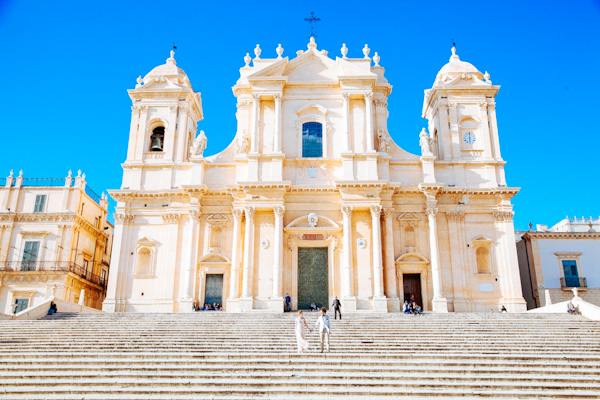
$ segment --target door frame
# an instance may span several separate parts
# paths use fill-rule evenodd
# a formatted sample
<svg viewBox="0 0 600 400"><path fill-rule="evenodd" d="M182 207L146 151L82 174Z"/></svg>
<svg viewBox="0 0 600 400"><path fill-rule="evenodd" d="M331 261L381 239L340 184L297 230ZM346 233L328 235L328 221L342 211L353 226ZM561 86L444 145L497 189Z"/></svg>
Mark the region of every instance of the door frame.
<svg viewBox="0 0 600 400"><path fill-rule="evenodd" d="M403 274L420 274L421 280L421 295L423 304L421 305L424 311L428 311L432 310L432 296L429 294L432 293L428 284L429 280L429 268L430 262L426 258L419 254L415 253L406 253L397 258L396 263L397 284L398 296L402 304L404 301L404 295Z"/></svg>
<svg viewBox="0 0 600 400"><path fill-rule="evenodd" d="M206 274L223 274L223 288L222 295L223 299L222 304L223 310L226 310L227 299L229 294L230 270L231 266L229 260L225 257L219 254L209 255L210 257L204 256L197 266L194 282L193 294L192 296L194 301L198 301L201 299L205 299L205 290Z"/></svg>
<svg viewBox="0 0 600 400"><path fill-rule="evenodd" d="M204 305L206 302L206 284L207 276L210 275L218 275L222 276L221 300L220 303L224 310L223 304L224 305L226 298L227 300L227 295L226 290L227 286L225 284L226 279L225 278L225 274L219 273L206 272L205 274L204 272L204 281L203 288L204 286L203 295L202 299L203 298L204 299L202 303Z"/></svg>
<svg viewBox="0 0 600 400"><path fill-rule="evenodd" d="M323 240L306 240L302 239L303 234L298 237L290 238L289 249L291 261L291 270L292 274L291 291L288 291L292 298L292 309L297 310L298 302L298 247L311 247L327 248L328 254L328 308L339 289L336 281L339 280L335 273L335 253L337 241L333 235L325 236Z"/></svg>

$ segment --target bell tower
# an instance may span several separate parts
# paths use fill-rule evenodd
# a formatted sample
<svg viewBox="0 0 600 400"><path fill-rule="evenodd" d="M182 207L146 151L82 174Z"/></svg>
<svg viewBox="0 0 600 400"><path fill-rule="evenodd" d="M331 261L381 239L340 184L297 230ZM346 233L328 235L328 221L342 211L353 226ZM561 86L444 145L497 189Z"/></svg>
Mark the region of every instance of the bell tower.
<svg viewBox="0 0 600 400"><path fill-rule="evenodd" d="M454 173L443 178L449 185L463 187L469 186L488 187L506 186L504 171L504 163L500 151L495 109L495 98L500 86L493 86L487 71L484 75L472 64L460 60L454 46L449 62L440 70L431 89L426 90L423 109L423 117L429 120L429 130L433 144L432 149L438 161L449 162L453 167ZM477 179L471 178L477 175Z"/></svg>
<svg viewBox="0 0 600 400"><path fill-rule="evenodd" d="M143 78L138 76L136 87L127 91L133 103L127 157L123 165L124 171L122 189L145 190L172 189L185 181L178 182L178 170L183 163L188 163L190 156L190 147L196 135L197 124L203 117L201 98L200 93L194 91L186 73L177 65L172 50L165 64L156 67Z"/></svg>

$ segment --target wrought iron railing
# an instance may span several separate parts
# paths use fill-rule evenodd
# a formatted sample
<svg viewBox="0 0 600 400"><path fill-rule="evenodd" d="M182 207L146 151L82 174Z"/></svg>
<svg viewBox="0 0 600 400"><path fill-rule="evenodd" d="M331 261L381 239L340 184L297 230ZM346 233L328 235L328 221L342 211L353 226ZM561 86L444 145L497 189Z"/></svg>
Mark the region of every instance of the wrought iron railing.
<svg viewBox="0 0 600 400"><path fill-rule="evenodd" d="M66 178L23 178L22 187L64 187L66 183Z"/></svg>
<svg viewBox="0 0 600 400"><path fill-rule="evenodd" d="M95 192L86 184L85 187L85 193L97 203L100 204L100 201L101 197Z"/></svg>
<svg viewBox="0 0 600 400"><path fill-rule="evenodd" d="M561 288L571 288L576 287L587 288L587 279L584 277L568 277L570 278L561 277L560 280Z"/></svg>
<svg viewBox="0 0 600 400"><path fill-rule="evenodd" d="M7 179L5 178L0 178L0 187L2 187L6 186Z"/></svg>
<svg viewBox="0 0 600 400"><path fill-rule="evenodd" d="M92 273L92 269L91 264L87 270L83 267L71 262L34 261L21 261L17 262L0 262L0 272L4 271L9 272L49 271L64 272L70 272L92 283L105 287L107 282L105 277L104 279L100 276Z"/></svg>

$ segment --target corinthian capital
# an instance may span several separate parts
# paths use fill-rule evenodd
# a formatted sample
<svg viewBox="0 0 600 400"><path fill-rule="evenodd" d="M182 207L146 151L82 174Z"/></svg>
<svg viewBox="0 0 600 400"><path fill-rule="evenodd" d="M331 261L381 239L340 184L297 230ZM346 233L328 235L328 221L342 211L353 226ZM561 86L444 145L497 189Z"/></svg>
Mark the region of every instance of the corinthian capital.
<svg viewBox="0 0 600 400"><path fill-rule="evenodd" d="M284 214L285 210L285 207L283 206L274 206L273 209L273 211L276 217L282 218Z"/></svg>
<svg viewBox="0 0 600 400"><path fill-rule="evenodd" d="M342 98L345 100L349 100L350 98L350 94L348 93L342 93Z"/></svg>
<svg viewBox="0 0 600 400"><path fill-rule="evenodd" d="M277 93L273 95L275 101L281 101L282 99L282 95L281 93Z"/></svg>
<svg viewBox="0 0 600 400"><path fill-rule="evenodd" d="M342 206L341 209L342 214L346 217L351 217L352 215L353 207L351 206L345 205L347 206Z"/></svg>
<svg viewBox="0 0 600 400"><path fill-rule="evenodd" d="M379 205L372 205L371 207L370 205L370 210L373 217L377 217L376 218L381 216L382 207Z"/></svg>
<svg viewBox="0 0 600 400"><path fill-rule="evenodd" d="M426 211L427 215L430 216L435 217L438 211L438 208L436 207L430 207L432 206L428 207L427 206Z"/></svg>
<svg viewBox="0 0 600 400"><path fill-rule="evenodd" d="M258 102L260 102L261 98L261 95L259 94L252 94L252 97L253 101Z"/></svg>
<svg viewBox="0 0 600 400"><path fill-rule="evenodd" d="M233 208L232 213L235 219L239 220L243 215L244 214L244 210L241 208Z"/></svg>
<svg viewBox="0 0 600 400"><path fill-rule="evenodd" d="M251 221L254 219L255 213L255 208L253 207L245 207L244 212L245 212L245 216L247 221Z"/></svg>
<svg viewBox="0 0 600 400"><path fill-rule="evenodd" d="M373 101L374 96L373 92L368 92L370 93L366 93L364 94L365 100L366 101Z"/></svg>

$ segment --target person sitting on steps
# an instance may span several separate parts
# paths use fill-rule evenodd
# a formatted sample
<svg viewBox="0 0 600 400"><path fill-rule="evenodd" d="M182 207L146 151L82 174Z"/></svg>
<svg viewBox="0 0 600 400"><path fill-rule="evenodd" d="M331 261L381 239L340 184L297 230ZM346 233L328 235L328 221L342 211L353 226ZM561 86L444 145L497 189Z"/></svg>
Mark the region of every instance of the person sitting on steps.
<svg viewBox="0 0 600 400"><path fill-rule="evenodd" d="M580 311L578 309L572 302L573 301L569 301L567 308L568 313L572 315L581 315Z"/></svg>
<svg viewBox="0 0 600 400"><path fill-rule="evenodd" d="M413 311L412 310L413 314L417 315L421 315L422 309L416 302L413 302L411 307Z"/></svg>
<svg viewBox="0 0 600 400"><path fill-rule="evenodd" d="M403 305L403 313L406 314L410 314L410 308L408 300L405 300L404 304Z"/></svg>
<svg viewBox="0 0 600 400"><path fill-rule="evenodd" d="M51 300L50 308L48 312L48 315L54 315L52 314L57 313L57 308L56 304L52 301Z"/></svg>
<svg viewBox="0 0 600 400"><path fill-rule="evenodd" d="M317 311L318 309L318 308L314 302L312 302L309 308L311 312L312 311Z"/></svg>

